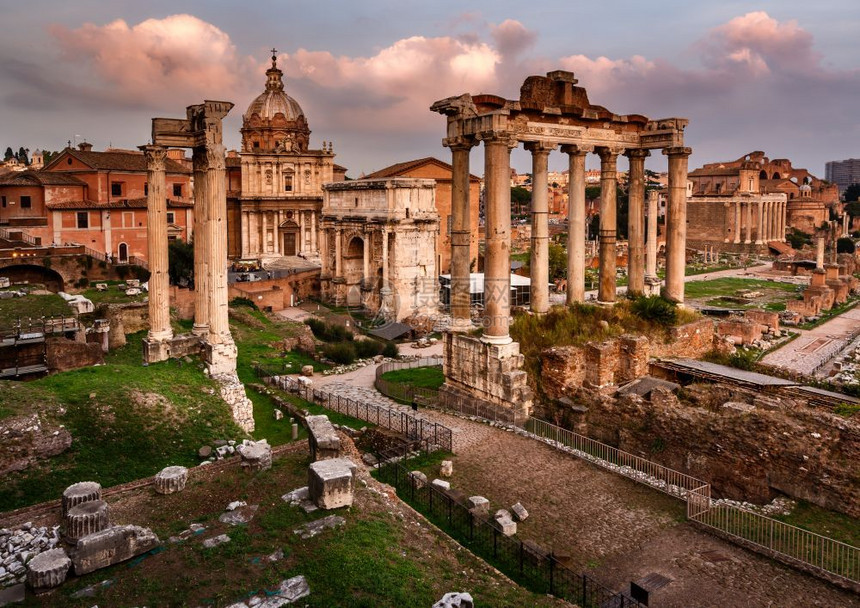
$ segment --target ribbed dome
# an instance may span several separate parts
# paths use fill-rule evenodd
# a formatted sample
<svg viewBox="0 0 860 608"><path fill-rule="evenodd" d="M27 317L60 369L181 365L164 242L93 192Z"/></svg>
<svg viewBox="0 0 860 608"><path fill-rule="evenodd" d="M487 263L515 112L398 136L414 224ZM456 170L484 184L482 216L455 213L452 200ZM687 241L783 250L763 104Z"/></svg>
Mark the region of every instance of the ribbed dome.
<svg viewBox="0 0 860 608"><path fill-rule="evenodd" d="M261 119L270 119L274 118L276 114L281 113L287 121L296 121L301 116L303 116L303 112L297 101L289 96L281 90L267 90L252 101L244 115L245 120L249 120L253 114L257 114Z"/></svg>

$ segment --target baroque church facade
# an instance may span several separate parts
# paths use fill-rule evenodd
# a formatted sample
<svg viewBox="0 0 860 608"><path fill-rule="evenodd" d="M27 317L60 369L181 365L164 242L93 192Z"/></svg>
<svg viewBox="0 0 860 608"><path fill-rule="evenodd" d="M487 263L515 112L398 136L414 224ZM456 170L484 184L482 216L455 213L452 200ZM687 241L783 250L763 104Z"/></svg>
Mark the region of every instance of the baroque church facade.
<svg viewBox="0 0 860 608"><path fill-rule="evenodd" d="M234 259L259 259L264 261L287 256L299 256L318 263L320 258L320 215L323 199L322 184L344 180L346 169L335 164L332 143L323 142L320 149L310 149L310 129L303 111L297 101L284 92L283 73L277 66L277 57L273 54L264 91L251 102L243 116L241 132L241 150L227 156L228 256Z"/></svg>

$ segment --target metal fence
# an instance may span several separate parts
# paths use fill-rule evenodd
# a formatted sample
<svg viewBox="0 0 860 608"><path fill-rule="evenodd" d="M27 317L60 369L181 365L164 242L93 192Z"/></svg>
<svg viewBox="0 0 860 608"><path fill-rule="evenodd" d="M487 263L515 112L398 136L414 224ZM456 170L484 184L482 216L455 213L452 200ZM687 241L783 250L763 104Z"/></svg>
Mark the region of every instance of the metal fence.
<svg viewBox="0 0 860 608"><path fill-rule="evenodd" d="M401 411L344 397L322 389L318 389L305 385L291 377L268 374L262 367L256 367L257 375L267 383L331 410L368 422L404 435L408 440L419 443L427 451L443 450L453 452L453 433L449 427L423 419Z"/></svg>
<svg viewBox="0 0 860 608"><path fill-rule="evenodd" d="M520 584L537 593L548 593L586 608L610 606L614 608L637 608L643 605L624 594L614 592L586 574L575 572L558 561L552 554L541 549L538 545L522 541L518 538L505 536L489 517L477 515L446 492L431 485L419 485L402 464L392 458L395 454L379 454L378 479L396 488L401 497L468 549L491 562L497 568Z"/></svg>
<svg viewBox="0 0 860 608"><path fill-rule="evenodd" d="M0 238L8 240L16 240L28 243L28 244L38 246L41 244L41 239L32 236L22 230L16 229L8 229L4 228L0 230Z"/></svg>

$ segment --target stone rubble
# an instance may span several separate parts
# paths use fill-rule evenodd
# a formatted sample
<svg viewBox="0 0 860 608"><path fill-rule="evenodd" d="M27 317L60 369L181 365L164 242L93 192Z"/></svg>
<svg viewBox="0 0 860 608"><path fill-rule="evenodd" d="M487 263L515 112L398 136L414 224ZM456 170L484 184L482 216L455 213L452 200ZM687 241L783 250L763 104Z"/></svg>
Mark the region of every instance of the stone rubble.
<svg viewBox="0 0 860 608"><path fill-rule="evenodd" d="M310 588L304 576L300 575L281 582L277 589L273 590L267 590L261 594L254 595L247 600L231 604L226 608L280 608L286 605L291 604L304 597L310 596Z"/></svg>
<svg viewBox="0 0 860 608"><path fill-rule="evenodd" d="M61 542L59 526L49 527L34 527L29 521L16 530L6 529L0 529L0 588L6 587L24 582L26 575L26 562L40 553L57 547Z"/></svg>
<svg viewBox="0 0 860 608"><path fill-rule="evenodd" d="M450 478L453 474L453 462L449 460L442 460L440 467L440 477Z"/></svg>
<svg viewBox="0 0 860 608"><path fill-rule="evenodd" d="M154 478L154 486L157 493L166 495L182 491L185 487L187 481L188 469L182 466L168 466L161 470Z"/></svg>
<svg viewBox="0 0 860 608"><path fill-rule="evenodd" d="M515 520L521 522L528 518L529 514L525 507L520 503L518 502L511 507L511 511Z"/></svg>
<svg viewBox="0 0 860 608"><path fill-rule="evenodd" d="M243 468L253 472L267 470L271 468L272 464L272 454L271 447L266 439L256 441L244 440L242 444L235 449L240 454L242 461L241 465Z"/></svg>
<svg viewBox="0 0 860 608"><path fill-rule="evenodd" d="M473 608L474 605L472 596L468 593L464 592L448 592L439 601L434 604L432 608Z"/></svg>
<svg viewBox="0 0 860 608"><path fill-rule="evenodd" d="M306 513L310 513L319 509L310 498L309 487L305 486L294 490L280 497L291 506L300 506Z"/></svg>
<svg viewBox="0 0 860 608"><path fill-rule="evenodd" d="M114 526L79 539L71 555L75 573L78 576L122 562L147 552L157 547L160 543L158 538L150 529L132 525Z"/></svg>
<svg viewBox="0 0 860 608"><path fill-rule="evenodd" d="M306 540L315 536L327 529L332 529L345 524L346 520L339 516L331 515L321 519L309 522L294 530L293 533L300 535L301 538Z"/></svg>
<svg viewBox="0 0 860 608"><path fill-rule="evenodd" d="M94 597L100 589L108 587L114 583L113 579L107 579L100 582L83 588L69 595L73 599L78 599L86 597Z"/></svg>
<svg viewBox="0 0 860 608"><path fill-rule="evenodd" d="M217 546L221 544L227 543L231 540L229 536L225 534L222 534L217 536L204 540L202 544L204 548L212 548Z"/></svg>
<svg viewBox="0 0 860 608"><path fill-rule="evenodd" d="M27 582L30 587L35 590L51 589L59 586L65 581L71 562L64 549L56 548L41 553L28 562Z"/></svg>
<svg viewBox="0 0 860 608"><path fill-rule="evenodd" d="M245 524L251 521L259 507L259 505L247 505L226 511L219 516L219 521L227 524L233 526Z"/></svg>

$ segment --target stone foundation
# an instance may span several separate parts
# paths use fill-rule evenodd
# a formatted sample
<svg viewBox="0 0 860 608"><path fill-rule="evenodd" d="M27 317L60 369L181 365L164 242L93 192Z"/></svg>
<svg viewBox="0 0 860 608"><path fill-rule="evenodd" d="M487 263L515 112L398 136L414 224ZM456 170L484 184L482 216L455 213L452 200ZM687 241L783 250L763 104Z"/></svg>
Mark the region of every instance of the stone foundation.
<svg viewBox="0 0 860 608"><path fill-rule="evenodd" d="M310 499L320 508L327 510L352 505L354 492L354 470L358 467L349 460L344 458L335 458L315 462L310 465L308 473L308 487Z"/></svg>
<svg viewBox="0 0 860 608"><path fill-rule="evenodd" d="M151 550L159 545L159 539L150 529L129 525L127 526L115 526L84 537L79 540L73 551L72 560L75 574L78 576L116 564Z"/></svg>
<svg viewBox="0 0 860 608"><path fill-rule="evenodd" d="M477 337L455 332L444 332L444 370L446 381L440 391L439 397L442 404L459 410L455 402L465 399L472 402L483 402L485 406L507 410L515 422L525 420L531 414L533 403L533 394L527 383L527 373L522 370L524 358L519 351L519 344L515 342L503 345L487 344Z"/></svg>
<svg viewBox="0 0 860 608"><path fill-rule="evenodd" d="M253 415L253 404L247 396L245 392L245 388L234 371L227 373L211 376L218 384L221 398L230 406L234 422L245 431L250 433L254 430L255 426Z"/></svg>

